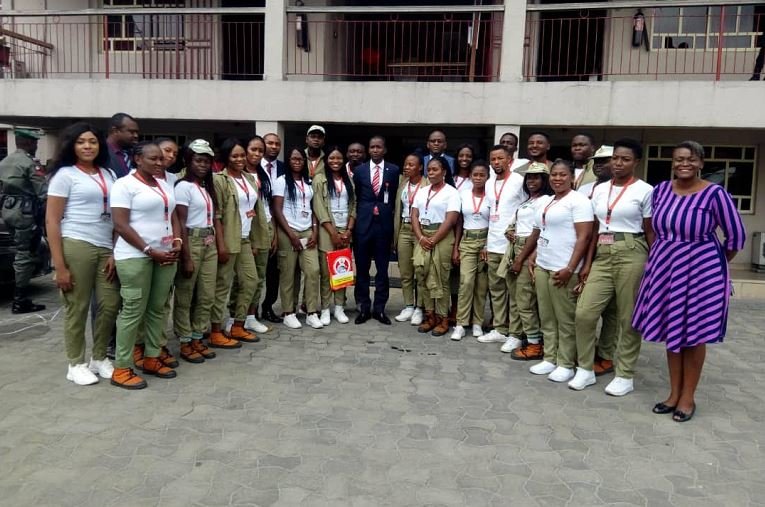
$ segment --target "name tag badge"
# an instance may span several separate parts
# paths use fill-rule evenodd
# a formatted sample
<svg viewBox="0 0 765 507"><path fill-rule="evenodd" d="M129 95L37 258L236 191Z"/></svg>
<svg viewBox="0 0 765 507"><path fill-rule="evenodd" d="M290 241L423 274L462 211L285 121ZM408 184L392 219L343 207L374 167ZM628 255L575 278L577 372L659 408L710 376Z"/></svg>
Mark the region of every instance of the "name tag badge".
<svg viewBox="0 0 765 507"><path fill-rule="evenodd" d="M549 243L549 241L547 238L541 237L538 240L538 245L542 247L547 247Z"/></svg>
<svg viewBox="0 0 765 507"><path fill-rule="evenodd" d="M613 245L615 240L614 235L615 234L609 233L601 233L598 237L598 244L601 245Z"/></svg>
<svg viewBox="0 0 765 507"><path fill-rule="evenodd" d="M478 213L473 213L472 215L473 219L479 220L483 217L482 216L480 212Z"/></svg>
<svg viewBox="0 0 765 507"><path fill-rule="evenodd" d="M254 210L250 210L246 212L246 217L248 218L252 218L256 215Z"/></svg>
<svg viewBox="0 0 765 507"><path fill-rule="evenodd" d="M490 216L490 221L493 222L498 222L500 218L499 214L493 214L491 215Z"/></svg>
<svg viewBox="0 0 765 507"><path fill-rule="evenodd" d="M101 221L106 222L110 222L111 220L111 214L109 213L102 213L100 216Z"/></svg>
<svg viewBox="0 0 765 507"><path fill-rule="evenodd" d="M209 235L204 238L204 245L207 246L213 245L215 241L215 239L214 235Z"/></svg>
<svg viewBox="0 0 765 507"><path fill-rule="evenodd" d="M389 202L389 192L386 190L384 193L383 203L387 205Z"/></svg>
<svg viewBox="0 0 765 507"><path fill-rule="evenodd" d="M346 215L346 213L342 211L335 211L337 212L333 212L334 217L337 218L341 219L342 218Z"/></svg>
<svg viewBox="0 0 765 507"><path fill-rule="evenodd" d="M160 243L162 247L169 247L171 246L173 241L173 237L171 236L166 236L162 238Z"/></svg>
<svg viewBox="0 0 765 507"><path fill-rule="evenodd" d="M429 226L431 222L430 221L430 220L426 218L423 218L419 220L421 225Z"/></svg>
<svg viewBox="0 0 765 507"><path fill-rule="evenodd" d="M304 218L306 218L310 216L310 213L308 211L304 210L302 211L301 212L301 216Z"/></svg>

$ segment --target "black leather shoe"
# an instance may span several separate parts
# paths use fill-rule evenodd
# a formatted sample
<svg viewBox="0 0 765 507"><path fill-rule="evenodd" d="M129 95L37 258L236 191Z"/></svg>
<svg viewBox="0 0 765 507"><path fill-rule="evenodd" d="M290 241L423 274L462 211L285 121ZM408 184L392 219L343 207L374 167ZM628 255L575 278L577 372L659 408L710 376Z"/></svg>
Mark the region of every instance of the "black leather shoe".
<svg viewBox="0 0 765 507"><path fill-rule="evenodd" d="M373 318L379 322L385 325L391 325L391 321L390 320L384 312L380 312L382 313L377 313L373 314Z"/></svg>
<svg viewBox="0 0 765 507"><path fill-rule="evenodd" d="M271 308L267 309L263 309L261 314L263 319L273 323L282 323L284 319L275 314Z"/></svg>
<svg viewBox="0 0 765 507"><path fill-rule="evenodd" d="M37 312L42 311L46 309L45 305L36 304L29 299L25 298L23 299L14 299L12 306L12 314L23 314Z"/></svg>
<svg viewBox="0 0 765 507"><path fill-rule="evenodd" d="M360 312L356 318L354 322L358 325L358 324L362 324L368 321L372 317L371 313L367 312Z"/></svg>

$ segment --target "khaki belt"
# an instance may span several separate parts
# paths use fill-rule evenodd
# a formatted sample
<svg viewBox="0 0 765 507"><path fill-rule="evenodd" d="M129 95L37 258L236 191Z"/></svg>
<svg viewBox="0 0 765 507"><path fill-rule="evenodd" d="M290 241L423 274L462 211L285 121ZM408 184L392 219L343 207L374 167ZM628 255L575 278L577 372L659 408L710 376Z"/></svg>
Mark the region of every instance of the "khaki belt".
<svg viewBox="0 0 765 507"><path fill-rule="evenodd" d="M618 232L610 233L607 232L602 234L613 234L614 238L614 240L618 241L622 241L630 237L634 238L643 237L645 233L632 233Z"/></svg>
<svg viewBox="0 0 765 507"><path fill-rule="evenodd" d="M215 234L214 228L210 227L204 228L187 228L188 233L189 237L202 238Z"/></svg>
<svg viewBox="0 0 765 507"><path fill-rule="evenodd" d="M470 239L486 239L488 235L488 227L483 229L471 230L463 230L463 237Z"/></svg>
<svg viewBox="0 0 765 507"><path fill-rule="evenodd" d="M441 225L441 223L437 223L433 224L425 225L421 224L420 226L421 230L434 231L438 230L438 229Z"/></svg>

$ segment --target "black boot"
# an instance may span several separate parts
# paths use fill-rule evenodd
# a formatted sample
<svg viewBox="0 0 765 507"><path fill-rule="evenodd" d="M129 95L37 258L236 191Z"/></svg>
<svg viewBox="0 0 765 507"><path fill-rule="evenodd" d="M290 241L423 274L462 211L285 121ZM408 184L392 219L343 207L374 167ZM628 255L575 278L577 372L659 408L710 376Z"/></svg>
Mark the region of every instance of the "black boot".
<svg viewBox="0 0 765 507"><path fill-rule="evenodd" d="M46 306L44 305L35 304L26 294L26 290L21 288L16 288L15 291L12 307L12 314L21 314L37 312L45 310Z"/></svg>
<svg viewBox="0 0 765 507"><path fill-rule="evenodd" d="M261 314L264 319L270 322L275 323L282 323L283 319L274 313L272 309L263 307Z"/></svg>
<svg viewBox="0 0 765 507"><path fill-rule="evenodd" d="M760 75L758 74L753 74L753 76L748 80L751 81L760 81Z"/></svg>

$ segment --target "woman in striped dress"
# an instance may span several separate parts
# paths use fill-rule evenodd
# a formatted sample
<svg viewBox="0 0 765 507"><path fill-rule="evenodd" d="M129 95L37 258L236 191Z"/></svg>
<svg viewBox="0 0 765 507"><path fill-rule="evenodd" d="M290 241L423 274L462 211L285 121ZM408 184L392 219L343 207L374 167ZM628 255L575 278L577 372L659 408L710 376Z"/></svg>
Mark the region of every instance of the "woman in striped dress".
<svg viewBox="0 0 765 507"><path fill-rule="evenodd" d="M701 180L700 175L704 160L704 148L694 141L685 141L674 148L672 163L674 180L657 185L653 194L653 226L656 236L640 288L632 323L647 341L666 343L670 383L670 395L652 408L656 414L672 413L675 421L684 422L692 418L696 408L694 397L705 358L707 343L722 342L726 329L730 288L728 263L745 244L745 230L735 204L723 187ZM715 234L719 226L725 237L722 245Z"/></svg>

